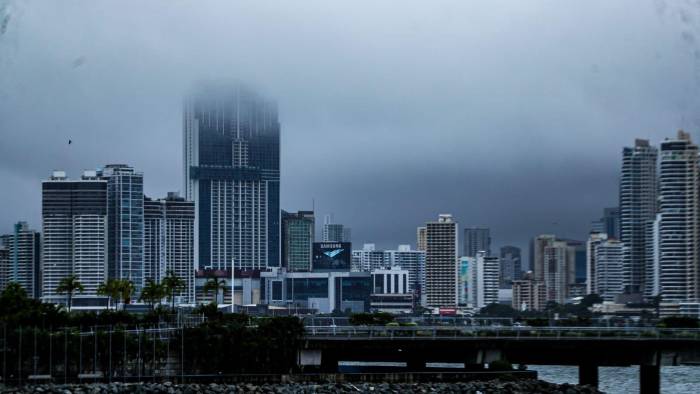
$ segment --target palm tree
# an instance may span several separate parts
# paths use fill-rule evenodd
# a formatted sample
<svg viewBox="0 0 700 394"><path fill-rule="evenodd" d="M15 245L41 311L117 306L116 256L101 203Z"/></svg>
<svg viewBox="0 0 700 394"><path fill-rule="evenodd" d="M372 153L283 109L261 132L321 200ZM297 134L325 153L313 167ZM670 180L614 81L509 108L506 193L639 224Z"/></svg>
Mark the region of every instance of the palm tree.
<svg viewBox="0 0 700 394"><path fill-rule="evenodd" d="M67 294L68 302L68 311L70 312L72 305L73 294L77 291L80 293L84 293L84 286L80 283L75 275L71 275L62 279L61 279L56 289L56 293L61 294Z"/></svg>
<svg viewBox="0 0 700 394"><path fill-rule="evenodd" d="M215 295L213 302L216 306L219 293L220 290L222 294L222 302L225 295L227 285L225 280L214 277L210 277L203 287L204 293L208 294L213 291Z"/></svg>
<svg viewBox="0 0 700 394"><path fill-rule="evenodd" d="M163 285L159 284L152 280L148 279L146 284L143 288L140 296L138 301L143 301L149 304L149 305L152 310L155 308L155 304L159 302L163 297L165 293L165 289Z"/></svg>
<svg viewBox="0 0 700 394"><path fill-rule="evenodd" d="M182 291L185 287L185 281L176 275L173 270L168 270L166 275L163 279L161 283L166 293L169 298L171 305L171 309L175 310L175 293Z"/></svg>
<svg viewBox="0 0 700 394"><path fill-rule="evenodd" d="M97 289L97 295L103 295L108 297L108 310L110 307L112 300L115 300L115 309L117 307L120 295L120 288L119 290L120 282L118 279L108 279L107 282L100 284Z"/></svg>
<svg viewBox="0 0 700 394"><path fill-rule="evenodd" d="M120 296L123 301L124 305L129 304L133 295L135 291L135 287L132 281L125 279L120 279L118 287Z"/></svg>

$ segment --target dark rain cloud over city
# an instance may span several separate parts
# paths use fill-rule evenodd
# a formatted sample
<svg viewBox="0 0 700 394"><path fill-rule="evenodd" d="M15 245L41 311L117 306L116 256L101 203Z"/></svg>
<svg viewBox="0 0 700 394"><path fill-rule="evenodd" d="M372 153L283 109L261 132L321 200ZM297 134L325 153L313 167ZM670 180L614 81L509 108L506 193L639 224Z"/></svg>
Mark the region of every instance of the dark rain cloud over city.
<svg viewBox="0 0 700 394"><path fill-rule="evenodd" d="M3 232L20 219L40 229L40 182L54 170L65 169L71 177L109 163L126 163L144 172L146 193L157 198L182 188L182 100L198 80L241 81L278 102L282 137L281 208L292 211L315 208L319 218L328 213L352 229L354 243L372 242L384 248L414 242L416 227L442 213L452 213L461 225L490 225L494 246L509 244L525 247L530 236L551 232L568 238L585 239L592 221L601 217L603 208L617 206L621 150L643 137L656 144L682 127L697 139L700 128L700 9L685 2L633 1L563 3L550 1L526 2L322 2L97 2L0 1L0 225Z"/></svg>

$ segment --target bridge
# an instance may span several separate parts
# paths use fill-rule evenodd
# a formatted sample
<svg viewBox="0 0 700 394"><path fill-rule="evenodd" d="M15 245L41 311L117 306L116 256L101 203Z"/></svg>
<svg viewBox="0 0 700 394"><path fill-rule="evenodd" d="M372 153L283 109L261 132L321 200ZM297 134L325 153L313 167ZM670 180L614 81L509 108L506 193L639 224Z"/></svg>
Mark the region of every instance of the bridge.
<svg viewBox="0 0 700 394"><path fill-rule="evenodd" d="M536 327L420 326L398 327L376 326L307 326L304 347L300 353L300 365L318 365L323 372L337 372L339 362L353 361L364 362L402 362L406 371L415 372L426 371L428 363L449 363L464 364L464 368L470 370L482 370L491 362L503 360L515 364L568 365L579 366L579 383L598 386L598 367L640 365L640 393L660 393L660 366L665 365L675 365L700 361L700 329L690 329L575 327Z"/></svg>

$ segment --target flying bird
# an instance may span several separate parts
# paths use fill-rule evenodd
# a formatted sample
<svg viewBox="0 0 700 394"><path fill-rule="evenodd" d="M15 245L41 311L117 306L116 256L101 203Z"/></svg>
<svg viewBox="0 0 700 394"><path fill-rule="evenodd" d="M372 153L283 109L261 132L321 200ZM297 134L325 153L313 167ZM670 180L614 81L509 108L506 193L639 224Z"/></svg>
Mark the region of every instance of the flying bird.
<svg viewBox="0 0 700 394"><path fill-rule="evenodd" d="M72 140L69 139L68 142L69 146L70 145L72 144Z"/></svg>

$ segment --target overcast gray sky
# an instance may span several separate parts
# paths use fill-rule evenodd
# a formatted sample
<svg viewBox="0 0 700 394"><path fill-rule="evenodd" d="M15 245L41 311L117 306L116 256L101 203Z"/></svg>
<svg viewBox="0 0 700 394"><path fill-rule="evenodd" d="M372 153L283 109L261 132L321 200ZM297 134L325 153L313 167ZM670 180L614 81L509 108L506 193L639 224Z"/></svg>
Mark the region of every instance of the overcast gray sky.
<svg viewBox="0 0 700 394"><path fill-rule="evenodd" d="M0 230L9 231L13 222L24 219L40 229L40 182L54 169L65 169L74 177L82 170L115 162L131 164L145 173L147 195L158 197L181 188L181 98L196 80L229 79L251 83L279 103L282 132L282 207L287 210L309 209L314 197L319 218L332 211L337 221L352 227L354 243L373 242L385 247L415 242L415 227L441 213L452 212L461 224L491 225L495 247L510 243L525 247L530 236L547 231L582 240L604 207L616 205L620 150L639 136L657 142L682 127L699 137L700 10L694 1L466 1L337 2L315 1L243 2L127 1L115 2L69 1L0 1Z"/></svg>

